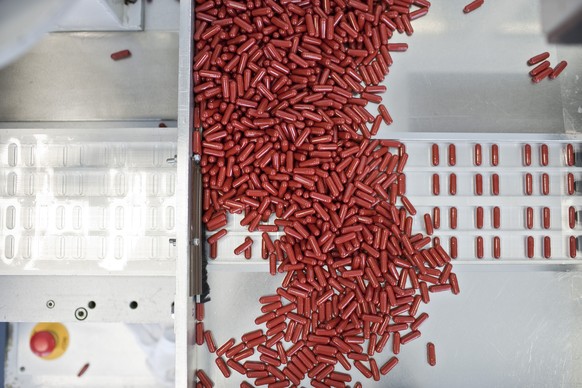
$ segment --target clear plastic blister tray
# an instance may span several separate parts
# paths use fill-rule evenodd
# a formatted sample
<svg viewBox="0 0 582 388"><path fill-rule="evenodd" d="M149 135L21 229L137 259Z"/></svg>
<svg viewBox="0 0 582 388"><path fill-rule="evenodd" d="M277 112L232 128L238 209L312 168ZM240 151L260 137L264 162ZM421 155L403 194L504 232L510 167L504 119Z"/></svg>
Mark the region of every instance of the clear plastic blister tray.
<svg viewBox="0 0 582 388"><path fill-rule="evenodd" d="M175 238L175 202L176 168L173 159L176 154L176 130L171 128L157 129L122 130L1 130L0 136L0 271L6 275L35 270L37 274L56 273L98 273L102 271L167 274L173 274L175 257L174 246L170 240Z"/></svg>
<svg viewBox="0 0 582 388"><path fill-rule="evenodd" d="M454 261L465 263L486 263L492 260L501 263L528 263L575 264L581 256L570 257L569 238L578 236L580 229L579 222L572 230L569 225L569 208L574 207L576 211L582 210L582 198L575 191L571 196L567 190L567 173L573 173L576 182L581 178L582 168L566 164L566 146L571 143L576 151L577 140L557 136L544 141L533 137L520 140L515 137L497 138L486 136L475 137L452 135L448 138L441 134L434 140L425 140L422 134L402 134L398 137L405 145L409 158L404 171L406 178L406 194L418 212L414 216L413 232L425 232L424 214L432 214L435 207L440 208L440 227L433 232L445 249L450 250L450 236L456 236L458 241L458 258ZM239 224L244 215L229 215L228 236L218 241L218 260L210 260L211 265L245 264L248 268L267 263L261 259L261 232L250 232ZM251 260L245 260L243 255L234 255L233 251L249 235L254 241ZM550 237L552 253L549 259L543 258L542 241L545 236ZM492 238L496 236L500 238L501 256L493 260ZM548 165L543 167L540 163L540 148L543 143L548 146ZM541 193L541 177L543 173L548 174L550 183L548 196ZM482 259L476 258L476 239L482 235L484 243L484 255ZM528 236L534 237L534 255L531 259L526 256L526 240ZM525 194L525 176L528 172L533 176L533 190L531 195ZM499 161L497 166L491 165L491 147L494 143L498 146ZM542 210L545 206L550 210L550 227L545 229L542 222ZM456 162L454 166L449 166L448 155L449 144L455 144ZM476 207L483 207L484 220L482 229L476 226ZM474 165L475 144L481 144L482 158L481 166ZM533 208L533 229L527 229L525 218L527 207ZM449 214L451 207L457 208L457 228L451 229ZM483 190L481 195L475 194L475 177L478 173L482 176ZM436 167L432 163L432 144L439 145L439 163ZM493 195L491 181L494 173L499 176L499 195ZM531 148L531 163L528 167L524 165L524 148L527 143ZM493 207L499 207L500 228L493 228ZM449 191L449 180L452 173L456 175L456 194L451 195ZM439 175L440 195L433 195L433 174ZM281 231L272 235L273 240L281 235Z"/></svg>

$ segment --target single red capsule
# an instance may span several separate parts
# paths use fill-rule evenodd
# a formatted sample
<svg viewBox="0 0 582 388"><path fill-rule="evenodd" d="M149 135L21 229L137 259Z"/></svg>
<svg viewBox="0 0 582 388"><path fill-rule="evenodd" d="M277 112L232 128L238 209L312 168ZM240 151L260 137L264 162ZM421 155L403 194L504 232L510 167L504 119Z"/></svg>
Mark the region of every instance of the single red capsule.
<svg viewBox="0 0 582 388"><path fill-rule="evenodd" d="M530 166L531 164L531 156L532 154L531 145L527 144L525 144L523 151L523 160L524 166Z"/></svg>
<svg viewBox="0 0 582 388"><path fill-rule="evenodd" d="M427 342L427 360L429 364L429 365L434 366L436 365L436 353L435 346L433 343L429 342L428 344Z"/></svg>
<svg viewBox="0 0 582 388"><path fill-rule="evenodd" d="M484 246L483 237L479 236L476 239L476 257L480 259L482 259L484 256Z"/></svg>
<svg viewBox="0 0 582 388"><path fill-rule="evenodd" d="M499 148L497 144L493 144L491 147L491 159L490 161L492 166L498 166L499 160Z"/></svg>
<svg viewBox="0 0 582 388"><path fill-rule="evenodd" d="M547 166L549 162L549 149L547 145L546 144L542 144L540 148L540 165L543 166Z"/></svg>
<svg viewBox="0 0 582 388"><path fill-rule="evenodd" d="M481 144L475 144L474 149L474 164L477 166L481 166L482 162L482 149Z"/></svg>
<svg viewBox="0 0 582 388"><path fill-rule="evenodd" d="M440 179L439 175L435 173L435 174L432 175L432 191L433 195L438 196L440 193Z"/></svg>
<svg viewBox="0 0 582 388"><path fill-rule="evenodd" d="M491 187L492 189L492 195L496 196L499 195L499 175L494 173L491 177L492 181Z"/></svg>
<svg viewBox="0 0 582 388"><path fill-rule="evenodd" d="M551 256L551 238L548 236L544 236L543 241L543 250L544 258L549 259Z"/></svg>
<svg viewBox="0 0 582 388"><path fill-rule="evenodd" d="M476 174L475 177L475 194L480 196L483 192L483 178L481 174Z"/></svg>
<svg viewBox="0 0 582 388"><path fill-rule="evenodd" d="M550 227L550 223L551 215L550 210L548 207L544 207L542 210L542 214L543 226L544 229L549 229Z"/></svg>
<svg viewBox="0 0 582 388"><path fill-rule="evenodd" d="M533 178L531 173L526 173L525 178L525 185L524 190L526 195L532 195L533 191Z"/></svg>
<svg viewBox="0 0 582 388"><path fill-rule="evenodd" d="M438 166L440 161L439 154L439 148L438 144L434 143L431 147L432 165L434 166Z"/></svg>
<svg viewBox="0 0 582 388"><path fill-rule="evenodd" d="M575 191L575 183L574 176L572 173L568 173L567 176L567 189L568 195L573 195Z"/></svg>
<svg viewBox="0 0 582 388"><path fill-rule="evenodd" d="M533 208L529 207L526 208L525 220L526 220L525 224L527 229L532 229L533 227L534 222L533 221L534 214L533 213Z"/></svg>
<svg viewBox="0 0 582 388"><path fill-rule="evenodd" d="M543 173L545 174L542 174L542 189L541 191L543 195L549 195L550 191L550 183L549 176L547 173Z"/></svg>
<svg viewBox="0 0 582 388"><path fill-rule="evenodd" d="M451 173L449 176L449 194L452 195L456 195L457 191L457 177L455 173Z"/></svg>
<svg viewBox="0 0 582 388"><path fill-rule="evenodd" d="M575 155L574 148L572 144L568 144L566 148L566 164L569 166L573 166L575 163Z"/></svg>
<svg viewBox="0 0 582 388"><path fill-rule="evenodd" d="M526 253L527 257L531 259L534 255L534 239L532 236L528 236L526 240Z"/></svg>
<svg viewBox="0 0 582 388"><path fill-rule="evenodd" d="M450 239L450 254L451 258L456 259L458 255L458 245L457 239L455 236L451 236Z"/></svg>
<svg viewBox="0 0 582 388"><path fill-rule="evenodd" d="M449 211L449 225L451 229L456 229L457 227L457 208L455 207L451 207Z"/></svg>
<svg viewBox="0 0 582 388"><path fill-rule="evenodd" d="M574 229L576 225L576 211L574 207L570 205L569 210L569 227L572 229Z"/></svg>
<svg viewBox="0 0 582 388"><path fill-rule="evenodd" d="M456 148L455 144L449 144L448 151L448 160L449 166L455 166L456 164Z"/></svg>
<svg viewBox="0 0 582 388"><path fill-rule="evenodd" d="M483 208L480 206L476 208L476 219L475 217L476 223L476 228L481 229L483 228L484 216Z"/></svg>

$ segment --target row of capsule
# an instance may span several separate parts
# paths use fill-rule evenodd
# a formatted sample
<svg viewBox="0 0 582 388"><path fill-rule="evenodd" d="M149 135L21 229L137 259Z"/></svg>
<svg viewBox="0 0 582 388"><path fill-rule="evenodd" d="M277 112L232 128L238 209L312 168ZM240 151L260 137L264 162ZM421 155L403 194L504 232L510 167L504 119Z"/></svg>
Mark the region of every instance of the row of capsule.
<svg viewBox="0 0 582 388"><path fill-rule="evenodd" d="M565 158L565 164L568 166L575 166L575 152L573 144L567 144L564 152ZM481 144L478 143L473 146L473 162L475 166L481 166L483 159L483 148ZM549 148L547 144L539 144L540 159L539 157L540 166L548 166L549 162ZM434 142L431 147L431 161L433 166L440 166L440 146ZM490 147L490 166L498 166L499 162L499 146L493 143ZM531 166L532 162L532 146L529 144L525 144L522 150L524 166ZM452 167L456 165L456 145L452 143L448 145L448 165Z"/></svg>

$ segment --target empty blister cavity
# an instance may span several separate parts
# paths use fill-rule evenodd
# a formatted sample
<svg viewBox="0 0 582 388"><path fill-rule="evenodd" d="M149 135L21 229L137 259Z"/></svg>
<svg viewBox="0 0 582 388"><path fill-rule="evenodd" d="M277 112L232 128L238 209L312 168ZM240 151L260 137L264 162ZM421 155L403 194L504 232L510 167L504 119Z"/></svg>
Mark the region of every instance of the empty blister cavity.
<svg viewBox="0 0 582 388"><path fill-rule="evenodd" d="M15 240L14 236L10 235L9 235L5 237L5 245L4 249L5 257L8 259L13 259L15 255Z"/></svg>
<svg viewBox="0 0 582 388"><path fill-rule="evenodd" d="M15 143L10 143L7 150L8 154L8 165L11 167L15 167L18 163L18 145Z"/></svg>
<svg viewBox="0 0 582 388"><path fill-rule="evenodd" d="M8 206L6 209L6 227L8 230L12 230L15 228L16 224L16 208L13 206Z"/></svg>

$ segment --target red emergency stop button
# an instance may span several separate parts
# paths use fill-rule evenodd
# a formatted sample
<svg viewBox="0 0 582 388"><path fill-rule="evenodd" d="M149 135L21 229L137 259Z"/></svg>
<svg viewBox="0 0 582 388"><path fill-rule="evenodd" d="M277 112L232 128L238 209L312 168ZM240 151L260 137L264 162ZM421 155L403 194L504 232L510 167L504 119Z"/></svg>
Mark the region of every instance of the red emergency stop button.
<svg viewBox="0 0 582 388"><path fill-rule="evenodd" d="M33 353L40 357L44 357L50 355L56 347L56 339L53 333L49 331L38 331L31 336L30 343L30 347Z"/></svg>

